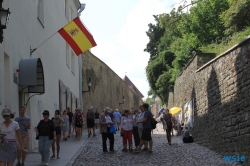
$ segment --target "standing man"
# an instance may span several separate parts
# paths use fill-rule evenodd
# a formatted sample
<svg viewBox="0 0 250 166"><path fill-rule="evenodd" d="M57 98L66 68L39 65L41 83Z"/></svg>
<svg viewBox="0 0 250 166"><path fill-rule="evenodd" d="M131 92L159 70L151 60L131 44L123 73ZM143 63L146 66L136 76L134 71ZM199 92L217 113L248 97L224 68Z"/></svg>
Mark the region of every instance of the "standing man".
<svg viewBox="0 0 250 166"><path fill-rule="evenodd" d="M148 152L151 153L152 153L152 147L153 143L151 135L151 121L153 117L151 112L147 109L149 109L149 105L146 103L145 102L142 106L142 108L145 112L144 114L144 118L136 123L142 123L143 125L142 135L140 145L136 148L135 153L139 153L141 149L141 148L145 142L145 141L149 141L149 148Z"/></svg>
<svg viewBox="0 0 250 166"><path fill-rule="evenodd" d="M109 147L110 152L114 152L114 134L110 133L110 125L113 124L112 120L109 113L110 109L109 107L106 107L104 111L105 112L101 114L100 117L99 121L100 125L100 132L102 135L102 141L103 151L104 153L108 152L107 148L107 144L106 142L108 137L109 141L110 149Z"/></svg>
<svg viewBox="0 0 250 166"><path fill-rule="evenodd" d="M70 107L67 107L67 114L69 118L69 127L68 138L70 138L71 130L72 123L73 113L71 111Z"/></svg>
<svg viewBox="0 0 250 166"><path fill-rule="evenodd" d="M116 125L116 131L118 129L119 130L120 121L121 119L121 115L119 111L118 110L117 108L116 111L113 113L115 125Z"/></svg>
<svg viewBox="0 0 250 166"><path fill-rule="evenodd" d="M93 130L93 136L97 136L95 134L95 114L93 110L93 107L91 106L88 111L86 116L87 118L87 123L88 133L88 137L90 137L92 133L91 132L91 127Z"/></svg>
<svg viewBox="0 0 250 166"><path fill-rule="evenodd" d="M29 146L29 136L28 129L30 129L30 117L26 116L25 113L26 112L25 107L21 106L20 109L19 114L20 116L15 118L15 121L18 122L18 123L20 127L21 141L22 139L23 148L27 150ZM24 164L26 156L27 153L21 153L21 149L20 144L17 140L17 156L18 164L17 162L16 166L24 166ZM20 163L20 158L22 158L22 163Z"/></svg>

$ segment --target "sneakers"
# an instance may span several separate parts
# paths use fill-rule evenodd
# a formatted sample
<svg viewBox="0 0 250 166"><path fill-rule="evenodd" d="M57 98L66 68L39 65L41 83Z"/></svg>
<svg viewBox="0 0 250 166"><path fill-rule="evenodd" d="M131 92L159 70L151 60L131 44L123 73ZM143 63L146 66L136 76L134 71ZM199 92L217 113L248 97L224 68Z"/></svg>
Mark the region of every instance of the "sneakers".
<svg viewBox="0 0 250 166"><path fill-rule="evenodd" d="M43 165L47 166L50 164L46 163Z"/></svg>

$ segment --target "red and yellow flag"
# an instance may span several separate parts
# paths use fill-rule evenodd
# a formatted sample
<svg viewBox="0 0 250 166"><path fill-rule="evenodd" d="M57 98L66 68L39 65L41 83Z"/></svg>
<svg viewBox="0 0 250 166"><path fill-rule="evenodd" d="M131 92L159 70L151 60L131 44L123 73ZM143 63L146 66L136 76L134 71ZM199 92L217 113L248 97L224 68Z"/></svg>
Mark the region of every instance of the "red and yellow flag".
<svg viewBox="0 0 250 166"><path fill-rule="evenodd" d="M77 56L78 56L82 53L95 46L96 46L96 44L93 37L88 31L82 23L79 17L76 17L75 19L70 22L58 31L59 33L66 41L71 47L74 51Z"/></svg>

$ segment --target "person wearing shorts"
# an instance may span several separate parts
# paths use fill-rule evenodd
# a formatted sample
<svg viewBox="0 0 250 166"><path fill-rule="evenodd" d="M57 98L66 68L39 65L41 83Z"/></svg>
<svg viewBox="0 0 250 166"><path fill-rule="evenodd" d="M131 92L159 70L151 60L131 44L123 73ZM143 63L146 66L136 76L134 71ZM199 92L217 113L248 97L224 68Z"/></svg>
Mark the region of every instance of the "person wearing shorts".
<svg viewBox="0 0 250 166"><path fill-rule="evenodd" d="M116 109L116 110L113 114L114 120L116 127L116 131L118 129L119 131L120 127L119 127L121 120L120 122L121 118L121 115L118 109Z"/></svg>
<svg viewBox="0 0 250 166"><path fill-rule="evenodd" d="M141 149L141 148L145 142L145 141L149 141L149 148L148 152L151 153L152 153L152 147L153 143L151 135L151 121L153 117L151 112L147 109L149 109L149 105L146 103L145 102L142 106L142 108L145 112L144 114L144 118L138 122L136 123L141 123L143 124L143 128L142 133L140 145L138 146L134 152L137 153L139 153Z"/></svg>
<svg viewBox="0 0 250 166"><path fill-rule="evenodd" d="M91 134L91 129L93 129L93 136L95 136L95 114L93 110L93 107L91 106L88 111L86 116L87 118L87 123L88 133L88 137L90 137L92 133Z"/></svg>
<svg viewBox="0 0 250 166"><path fill-rule="evenodd" d="M96 108L95 117L95 128L97 129L98 128L99 120L99 115L100 115L97 109Z"/></svg>
<svg viewBox="0 0 250 166"><path fill-rule="evenodd" d="M30 129L30 125L31 125L30 121L30 117L26 116L25 113L26 112L25 107L21 106L19 111L19 115L21 116L15 118L15 121L19 124L21 137L22 143L24 148L27 150L29 146L29 136L28 129ZM17 147L17 162L16 166L24 166L25 159L26 157L26 153L21 153L21 149L20 145L18 141L16 141ZM22 158L22 163L20 162L20 158Z"/></svg>

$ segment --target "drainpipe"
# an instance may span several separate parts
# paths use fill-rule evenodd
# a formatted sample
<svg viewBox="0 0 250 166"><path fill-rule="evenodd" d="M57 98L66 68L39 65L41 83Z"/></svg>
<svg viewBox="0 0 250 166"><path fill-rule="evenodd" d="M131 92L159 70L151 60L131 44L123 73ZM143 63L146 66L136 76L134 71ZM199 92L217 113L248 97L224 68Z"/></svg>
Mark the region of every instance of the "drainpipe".
<svg viewBox="0 0 250 166"><path fill-rule="evenodd" d="M79 107L82 111L83 110L82 97L82 56L81 55L77 58L80 58L78 60L79 64L78 62L79 66L79 102L78 109Z"/></svg>

